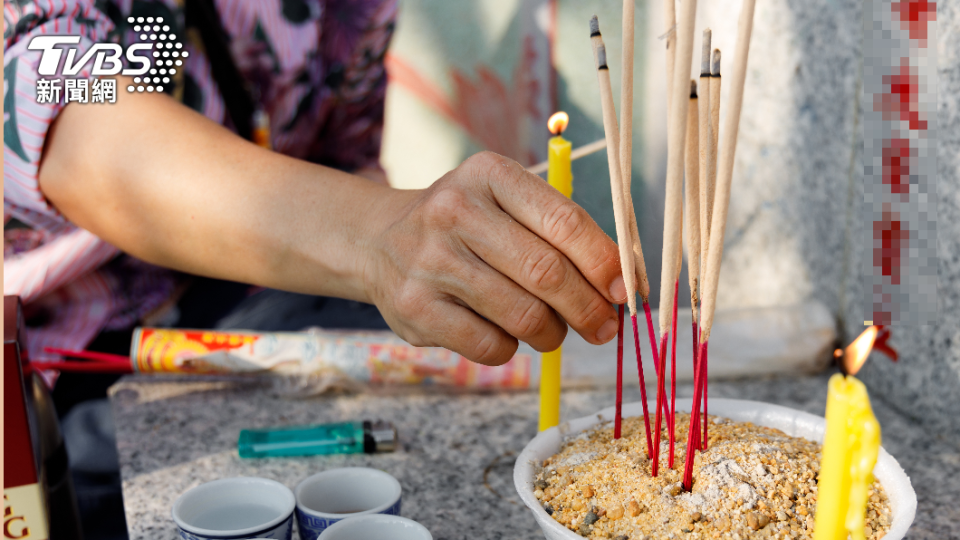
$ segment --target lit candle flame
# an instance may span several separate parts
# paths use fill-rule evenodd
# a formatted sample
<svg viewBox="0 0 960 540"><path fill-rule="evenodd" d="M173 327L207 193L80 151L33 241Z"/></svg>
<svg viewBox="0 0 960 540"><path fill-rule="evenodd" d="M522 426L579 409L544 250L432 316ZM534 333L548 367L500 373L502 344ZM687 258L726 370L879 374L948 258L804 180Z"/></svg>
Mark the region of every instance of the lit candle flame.
<svg viewBox="0 0 960 540"><path fill-rule="evenodd" d="M550 116L547 123L548 130L555 135L560 135L566 128L569 122L569 118L568 114L562 111L559 111Z"/></svg>
<svg viewBox="0 0 960 540"><path fill-rule="evenodd" d="M835 357L841 358L841 369L848 375L855 375L861 368L865 362L874 346L879 330L878 326L874 325L869 327L849 345L842 352L839 348L835 353Z"/></svg>

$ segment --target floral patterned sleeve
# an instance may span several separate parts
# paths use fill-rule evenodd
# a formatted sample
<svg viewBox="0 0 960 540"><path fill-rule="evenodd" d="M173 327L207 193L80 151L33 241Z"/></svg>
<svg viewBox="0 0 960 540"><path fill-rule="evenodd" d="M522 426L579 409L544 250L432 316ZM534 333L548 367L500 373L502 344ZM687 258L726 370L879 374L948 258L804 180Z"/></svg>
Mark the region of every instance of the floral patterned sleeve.
<svg viewBox="0 0 960 540"><path fill-rule="evenodd" d="M325 83L333 98L310 153L311 160L346 170L356 170L364 168L378 168L382 136L387 77L384 65L384 58L393 33L397 7L395 0L357 0L350 2L328 2L321 41L322 56L327 60L328 72Z"/></svg>
<svg viewBox="0 0 960 540"><path fill-rule="evenodd" d="M397 0L262 0L242 2L216 0L238 69L254 90L270 120L272 146L277 152L347 171L379 167L386 84L384 57L392 36L397 12ZM197 80L200 95L210 93L203 79L205 66L188 62L187 74Z"/></svg>
<svg viewBox="0 0 960 540"><path fill-rule="evenodd" d="M124 43L136 38L126 18L162 16L182 39L189 56L164 92L217 123L230 127L224 102L203 49L194 40L196 32L186 32L182 0L4 0L4 223L14 218L25 228L5 231L4 292L22 295L28 309L50 312L43 326L28 330L28 348L34 358L44 358L44 347L83 349L101 329L123 329L135 323L169 297L182 276L118 254L118 250L88 232L74 226L47 201L39 188L38 171L48 129L64 106L64 87L57 101L38 102L38 68L41 52L27 49L33 37L45 34L80 35L79 57L96 42ZM379 167L386 83L384 58L394 27L398 0L213 0L229 42L231 56L269 119L272 145L277 152L347 171ZM84 69L77 78L91 77Z"/></svg>

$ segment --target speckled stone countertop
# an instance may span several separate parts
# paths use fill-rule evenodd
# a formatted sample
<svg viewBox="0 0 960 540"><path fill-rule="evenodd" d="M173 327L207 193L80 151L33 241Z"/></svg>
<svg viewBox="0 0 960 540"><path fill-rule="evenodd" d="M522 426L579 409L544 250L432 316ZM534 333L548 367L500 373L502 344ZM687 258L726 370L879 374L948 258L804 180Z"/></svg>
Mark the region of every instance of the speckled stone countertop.
<svg viewBox="0 0 960 540"><path fill-rule="evenodd" d="M256 381L230 381L131 376L123 379L110 390L117 432L127 522L131 540L175 539L177 534L169 509L177 496L195 485L223 477L253 475L277 480L292 488L306 476L325 469L347 466L372 466L396 476L403 487L403 515L424 524L437 540L460 539L543 538L535 522L512 488L513 459L536 432L537 393L478 394L371 393L290 401L276 396L270 387ZM909 474L918 497L917 515L908 539L960 539L960 445L957 440L923 429L875 396L872 403L883 430L883 444ZM235 447L240 428L326 422L367 418L391 419L398 427L402 447L394 454L260 460L240 460ZM710 396L770 402L822 415L825 405L828 374L812 377L710 383ZM613 393L609 390L565 392L561 417L568 419L586 415L613 404ZM625 393L625 401L639 400L639 388ZM681 386L677 395L692 396L692 386Z"/></svg>

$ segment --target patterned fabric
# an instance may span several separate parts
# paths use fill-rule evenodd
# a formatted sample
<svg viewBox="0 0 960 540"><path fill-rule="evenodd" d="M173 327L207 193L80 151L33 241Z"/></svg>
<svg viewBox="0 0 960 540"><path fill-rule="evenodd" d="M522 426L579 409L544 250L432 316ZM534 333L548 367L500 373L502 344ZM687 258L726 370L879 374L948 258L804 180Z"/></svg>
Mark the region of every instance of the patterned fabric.
<svg viewBox="0 0 960 540"><path fill-rule="evenodd" d="M4 293L22 296L28 316L43 323L28 329L28 353L34 358L56 359L42 352L44 347L84 348L101 329L129 327L167 300L184 276L132 259L93 235L74 226L49 204L38 187L38 168L47 130L64 105L57 103L37 104L36 85L40 52L26 50L32 37L43 34L80 34L80 55L95 42L135 43L136 37L126 20L128 16L161 16L177 36L185 36L183 0L4 0L4 219L15 218L30 228L5 230ZM379 167L386 79L383 60L393 32L397 0L215 0L235 63L252 88L270 120L272 148L281 153L347 171ZM201 46L181 38L190 54L181 71L164 91L214 121L229 127L228 115ZM90 73L81 71L78 78L88 78Z"/></svg>

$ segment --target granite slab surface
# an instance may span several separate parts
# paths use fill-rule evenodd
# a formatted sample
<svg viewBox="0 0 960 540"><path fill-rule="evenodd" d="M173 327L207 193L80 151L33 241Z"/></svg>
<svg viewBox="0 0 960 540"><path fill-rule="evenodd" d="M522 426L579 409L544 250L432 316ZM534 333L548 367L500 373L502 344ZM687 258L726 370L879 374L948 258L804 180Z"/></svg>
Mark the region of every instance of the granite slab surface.
<svg viewBox="0 0 960 540"><path fill-rule="evenodd" d="M255 380L237 381L128 376L110 390L115 417L126 517L131 540L173 539L178 536L169 511L177 496L195 485L223 477L252 475L275 479L292 488L302 479L324 469L347 466L370 466L387 471L399 480L403 489L402 515L424 524L437 540L470 539L543 538L531 514L522 505L512 486L513 459L536 432L538 394L532 392L475 394L433 393L367 393L293 401L277 397L271 387ZM883 444L909 474L918 497L917 515L908 539L960 539L960 445L940 432L930 431L874 396L874 409L883 429ZM381 417L397 424L402 447L394 454L255 460L240 460L235 446L240 428L323 422ZM818 376L710 383L710 396L765 401L823 415L829 372ZM605 390L564 392L561 417L568 419L589 414L614 403L613 391ZM639 389L625 392L625 401L639 400ZM692 386L679 386L678 396L691 396Z"/></svg>

